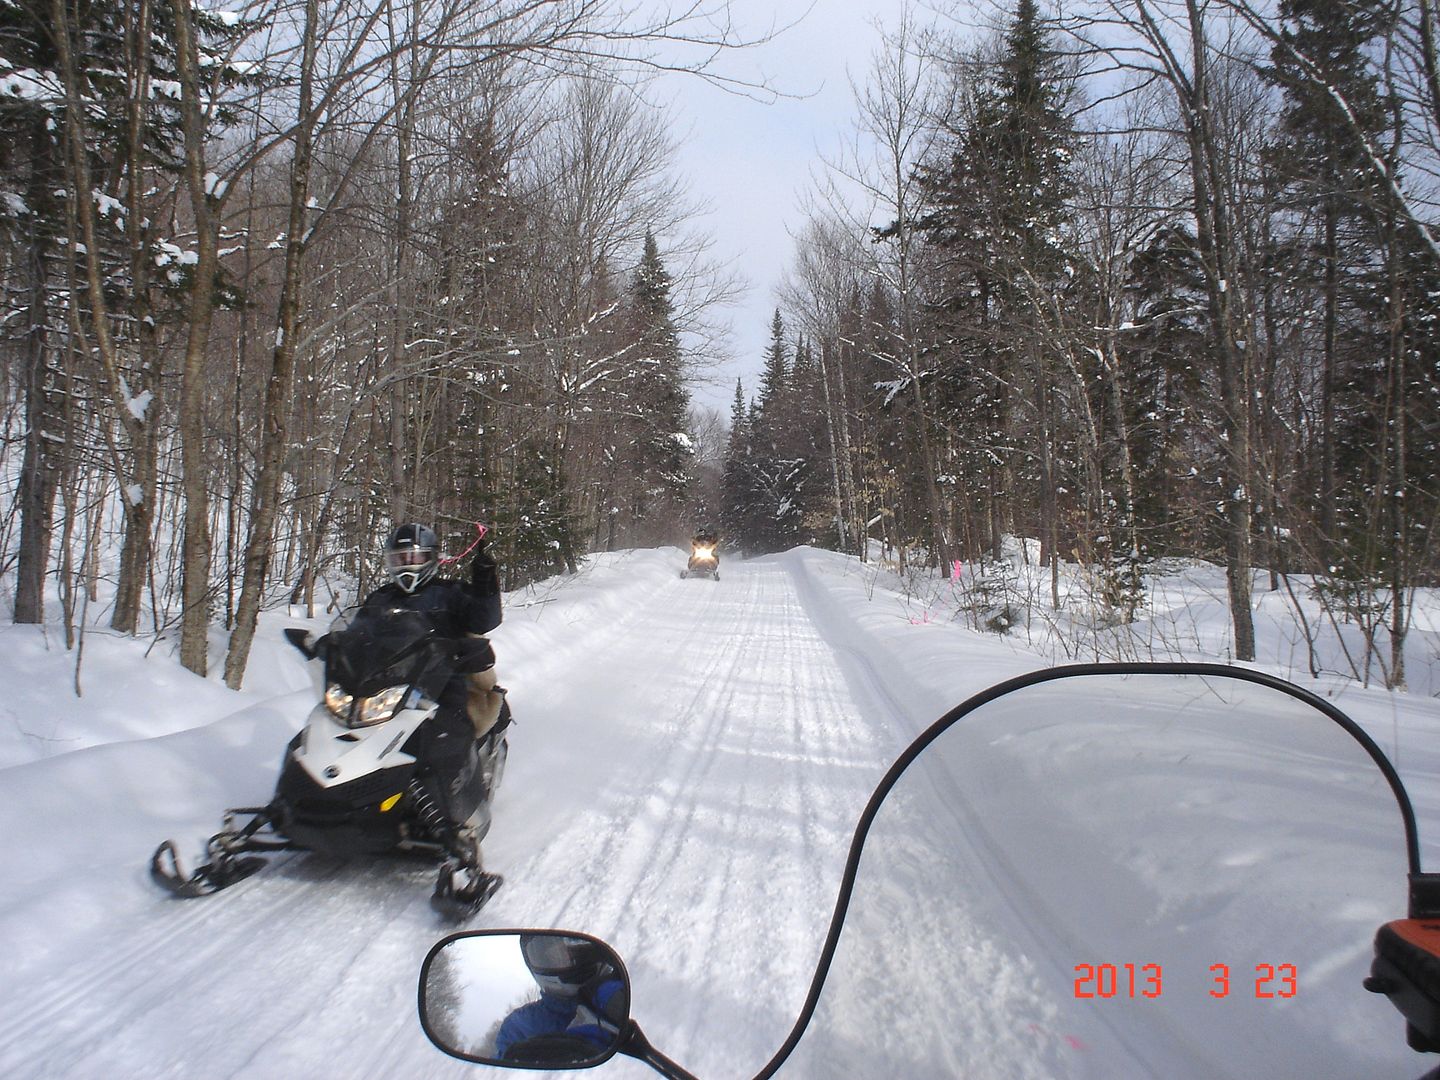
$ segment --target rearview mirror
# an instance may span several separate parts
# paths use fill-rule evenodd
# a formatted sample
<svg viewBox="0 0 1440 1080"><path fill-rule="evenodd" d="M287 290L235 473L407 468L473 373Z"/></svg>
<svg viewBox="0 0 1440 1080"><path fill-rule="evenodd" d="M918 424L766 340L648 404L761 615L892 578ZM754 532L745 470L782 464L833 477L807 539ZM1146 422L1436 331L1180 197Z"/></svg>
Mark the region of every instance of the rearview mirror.
<svg viewBox="0 0 1440 1080"><path fill-rule="evenodd" d="M419 1010L425 1034L444 1052L468 1061L505 1067L590 1068L607 1060L618 1051L629 1017L629 978L619 957L606 944L586 935L554 930L516 931L481 930L452 935L435 944L425 959L419 983Z"/></svg>

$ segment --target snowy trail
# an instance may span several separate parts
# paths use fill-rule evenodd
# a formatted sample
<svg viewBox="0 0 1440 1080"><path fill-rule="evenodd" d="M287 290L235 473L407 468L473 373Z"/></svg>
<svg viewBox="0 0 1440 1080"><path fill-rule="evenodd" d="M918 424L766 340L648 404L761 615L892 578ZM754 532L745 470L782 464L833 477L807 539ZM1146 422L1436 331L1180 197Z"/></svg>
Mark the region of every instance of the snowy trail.
<svg viewBox="0 0 1440 1080"><path fill-rule="evenodd" d="M575 669L573 681L545 699L517 684L514 700L535 702L521 716L512 751L545 781L508 778L503 811L552 838L526 860L526 837L498 826L489 853L513 879L486 914L495 922L533 920L599 932L630 958L637 988L636 1015L648 1016L648 987L664 987L667 1014L653 1021L666 1032L667 1047L692 1046L686 1065L707 1075L750 1075L705 1031L746 1030L756 1045L779 1046L802 999L834 897L852 824L892 754L885 731L857 709L833 653L798 600L790 572L778 562L725 566L720 583L672 578L638 597L637 614ZM584 767L592 761L623 761L623 769L596 774ZM541 728L551 723L567 732L562 741ZM552 800L556 789L568 792L564 806Z"/></svg>
<svg viewBox="0 0 1440 1080"><path fill-rule="evenodd" d="M628 591L622 618L552 627L545 607L510 614L518 635L545 632L551 646L542 657L506 647L509 622L496 639L518 721L486 859L508 882L476 924L581 926L607 937L630 958L637 989L636 1008L692 1067L708 1075L748 1075L769 1053L741 1065L705 1032L745 1029L756 1049L779 1045L807 986L855 817L893 753L893 740L859 713L830 647L812 624L782 563L727 564L722 583L655 575ZM414 1018L412 996L419 958L442 930L428 908L429 873L398 863L375 870L297 854L226 893L188 904L149 893L137 864L114 860L100 889L118 889L127 899L110 919L101 913L56 950L71 961L42 969L0 994L0 1076L191 1076L242 1077L297 1075L323 1061L330 1075L453 1074L457 1068L424 1043ZM123 759L137 747L125 744L89 750L91 759ZM284 740L260 751L260 775ZM15 773L47 772L46 762Z"/></svg>
<svg viewBox="0 0 1440 1080"><path fill-rule="evenodd" d="M566 927L603 936L625 957L634 981L633 1013L656 1045L703 1078L749 1078L784 1040L810 981L855 822L874 785L910 738L962 698L1040 661L1000 641L907 622L893 604L857 600L870 586L850 562L812 552L723 565L721 582L679 579L674 550L611 556L566 589L513 597L495 643L517 720L485 859L508 883L471 926ZM265 801L281 749L311 701L287 668L285 693L193 730L103 745L0 771L0 835L10 836L0 888L0 948L14 977L0 981L0 1076L20 1078L501 1076L445 1058L424 1039L414 1013L415 978L422 955L445 930L428 907L431 870L401 861L347 865L305 854L278 857L264 873L206 900L179 902L160 896L143 871L151 849L168 835L190 856L226 807ZM912 1077L1199 1077L1255 1075L1231 1048L1187 1035L1185 1010L1165 1016L1072 1000L1073 958L1122 961L1112 921L1124 928L1126 892L1115 888L1116 915L1066 923L1067 895L1038 873L1051 845L1091 844L1077 823L1077 795L1025 770L1026 754L1056 761L1045 725L1010 746L995 740L948 765L925 769L886 806L818 1024L782 1076L890 1076L898 1045ZM1354 991L1365 1070L1341 1075L1417 1075L1387 1004ZM1041 845L988 814L973 796L1015 760L1023 767L987 796L1016 819L1039 816ZM1285 779L1308 760L1257 738L1245 767ZM1078 745L1088 776L1123 778L1101 739ZM925 982L960 996L936 1013L906 1003ZM621 1059L604 1066L604 1078L654 1076L645 1066ZM1357 906L1358 949L1366 948L1379 904ZM1437 710L1420 702L1416 722L1434 727ZM1344 956L1344 985L1364 958ZM1418 804L1438 803L1428 782Z"/></svg>

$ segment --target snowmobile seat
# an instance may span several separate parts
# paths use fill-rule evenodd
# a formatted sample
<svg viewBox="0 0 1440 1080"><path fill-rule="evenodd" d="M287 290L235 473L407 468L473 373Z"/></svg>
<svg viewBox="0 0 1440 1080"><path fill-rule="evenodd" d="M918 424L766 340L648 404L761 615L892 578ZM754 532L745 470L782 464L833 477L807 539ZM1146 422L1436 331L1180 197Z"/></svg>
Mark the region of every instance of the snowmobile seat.
<svg viewBox="0 0 1440 1080"><path fill-rule="evenodd" d="M1410 918L1387 923L1377 931L1374 946L1375 955L1370 977L1365 980L1366 989L1386 995L1407 1020L1408 1043L1415 1050L1440 1052L1440 919Z"/></svg>

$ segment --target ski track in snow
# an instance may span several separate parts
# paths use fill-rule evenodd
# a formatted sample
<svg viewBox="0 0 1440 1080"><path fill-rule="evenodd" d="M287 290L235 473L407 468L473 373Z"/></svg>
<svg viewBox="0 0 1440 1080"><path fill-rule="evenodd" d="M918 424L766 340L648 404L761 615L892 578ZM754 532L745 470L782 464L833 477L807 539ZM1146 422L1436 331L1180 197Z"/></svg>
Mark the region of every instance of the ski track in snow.
<svg viewBox="0 0 1440 1080"><path fill-rule="evenodd" d="M604 578L624 601L610 604L515 604L495 637L517 724L485 857L508 881L471 926L558 927L597 933L625 956L634 984L633 1013L656 1046L702 1077L750 1077L789 1033L817 959L854 825L874 785L900 750L944 709L991 681L1041 664L985 644L992 653L955 679L927 679L859 618L830 572L833 564L801 554L725 562L719 582L680 579L662 552L635 556L633 580ZM216 896L184 902L161 896L143 873L163 829L188 828L204 778L167 776L159 764L204 760L207 744L237 757L237 775L218 783L209 830L175 836L187 858L218 819L226 797L248 799L279 757L282 725L253 707L208 727L158 739L107 745L0 772L0 795L76 786L50 797L64 814L63 848L26 867L25 885L0 895L0 950L14 946L20 978L0 983L0 1076L14 1079L483 1077L503 1074L449 1060L424 1039L415 1015L415 980L423 953L448 929L427 905L434 874L427 863L385 860L351 865L304 853L277 856L263 872ZM816 1023L780 1075L798 1077L892 1076L897 1053L912 1064L906 1079L1247 1076L1226 1049L1192 1045L1184 1033L1071 1000L1071 969L1088 927L1065 926L1065 897L1038 893L944 762L927 763L878 819L867 865ZM135 806L103 806L82 782L87 769L113 762L141 794ZM930 983L958 994L939 1029L910 996ZM648 1066L615 1058L595 1078L653 1077ZM290 731L303 720L303 696L284 697ZM0 808L0 827L25 822ZM1252 747L1252 762L1282 749ZM105 842L109 821L125 841Z"/></svg>
<svg viewBox="0 0 1440 1080"><path fill-rule="evenodd" d="M595 717L602 737L634 744L625 773L565 785L585 789L579 821L528 861L503 867L522 887L503 891L485 915L492 919L519 900L549 906L549 924L600 932L628 958L637 987L635 1009L649 1030L665 1030L665 1050L702 1075L750 1074L764 1059L740 1062L706 1033L747 1029L757 1044L779 1046L803 998L841 871L849 830L892 753L857 713L829 649L799 604L784 565L763 560L743 565L727 564L720 582L676 579L642 598L627 626L644 626L644 634L614 633L545 710L552 713L612 700L616 706ZM516 759L530 737L517 693ZM663 989L667 1014L651 1019L652 986ZM514 851L497 823L493 858Z"/></svg>

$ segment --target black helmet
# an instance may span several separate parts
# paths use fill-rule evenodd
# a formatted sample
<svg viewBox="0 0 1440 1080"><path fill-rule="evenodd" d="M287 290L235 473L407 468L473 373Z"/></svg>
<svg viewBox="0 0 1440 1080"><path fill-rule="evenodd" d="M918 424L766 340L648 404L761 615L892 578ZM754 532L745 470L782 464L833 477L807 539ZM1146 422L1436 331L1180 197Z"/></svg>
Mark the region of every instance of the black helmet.
<svg viewBox="0 0 1440 1080"><path fill-rule="evenodd" d="M435 576L439 566L438 539L433 530L419 523L409 523L400 526L393 531L386 546L385 567L392 580L407 593L412 593Z"/></svg>
<svg viewBox="0 0 1440 1080"><path fill-rule="evenodd" d="M527 934L520 937L520 946L524 960L532 975L543 991L563 997L576 997L587 984L604 974L607 961L604 950L593 942L581 938L552 934Z"/></svg>

